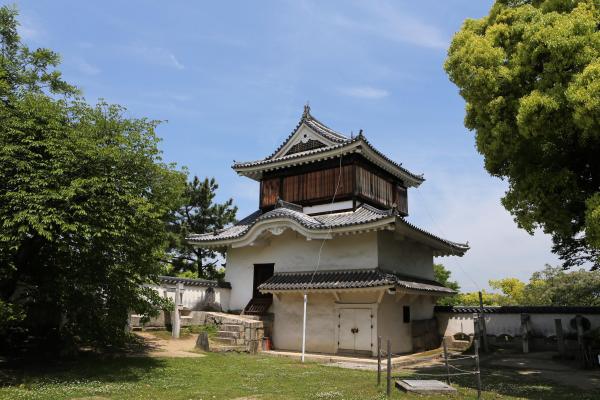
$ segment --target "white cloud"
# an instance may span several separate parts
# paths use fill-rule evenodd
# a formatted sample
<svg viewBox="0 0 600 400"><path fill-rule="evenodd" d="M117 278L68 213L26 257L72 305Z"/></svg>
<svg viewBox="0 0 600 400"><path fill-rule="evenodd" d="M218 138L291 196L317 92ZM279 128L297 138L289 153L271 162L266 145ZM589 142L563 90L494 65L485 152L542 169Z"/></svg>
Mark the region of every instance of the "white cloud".
<svg viewBox="0 0 600 400"><path fill-rule="evenodd" d="M358 98L369 99L380 99L388 96L389 92L383 89L379 89L374 87L368 86L357 86L344 88L339 89L340 93L349 96Z"/></svg>
<svg viewBox="0 0 600 400"><path fill-rule="evenodd" d="M425 23L414 16L405 14L399 11L396 3L381 2L356 2L361 10L361 18L352 18L339 14L332 17L332 22L341 27L352 30L360 31L382 37L395 42L406 43L422 47L438 49L443 49L447 47L448 43L448 39L436 26Z"/></svg>
<svg viewBox="0 0 600 400"><path fill-rule="evenodd" d="M488 280L515 277L527 282L533 272L543 269L545 263L558 264L558 259L551 251L551 238L539 231L533 236L518 228L512 217L500 204L500 199L506 189L506 184L488 176L484 172L468 175L459 175L443 172L434 173L430 171L427 185L432 187L409 190L411 220L433 233L450 240L461 242L468 241L471 248L463 257L446 257L435 259L448 267L453 272L453 278L459 281L463 290L470 291L488 287Z"/></svg>
<svg viewBox="0 0 600 400"><path fill-rule="evenodd" d="M160 47L136 46L130 46L125 49L131 53L139 57L145 61L152 64L167 67L183 70L185 67L172 52L167 49Z"/></svg>
<svg viewBox="0 0 600 400"><path fill-rule="evenodd" d="M75 67L81 72L86 75L96 75L100 73L101 71L99 68L89 63L82 58L75 58L74 63Z"/></svg>
<svg viewBox="0 0 600 400"><path fill-rule="evenodd" d="M44 33L40 25L34 22L34 21L31 17L26 15L20 14L18 19L19 23L17 30L19 35L23 40L30 41L35 41Z"/></svg>

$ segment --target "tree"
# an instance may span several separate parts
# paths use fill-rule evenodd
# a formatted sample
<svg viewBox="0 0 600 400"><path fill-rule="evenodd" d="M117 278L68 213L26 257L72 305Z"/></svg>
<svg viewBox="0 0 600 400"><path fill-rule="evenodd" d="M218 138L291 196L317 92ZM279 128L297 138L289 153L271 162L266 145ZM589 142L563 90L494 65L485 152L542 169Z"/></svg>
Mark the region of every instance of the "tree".
<svg viewBox="0 0 600 400"><path fill-rule="evenodd" d="M500 305L519 305L524 304L526 286L524 282L516 278L505 278L498 280L489 280L489 286L493 289L500 290L502 293L502 297L497 300Z"/></svg>
<svg viewBox="0 0 600 400"><path fill-rule="evenodd" d="M434 264L433 267L435 280L445 286L458 292L460 288L459 284L455 281L450 280L451 275L451 271L445 268L444 264ZM437 301L439 305L456 305L456 296L446 296Z"/></svg>
<svg viewBox="0 0 600 400"><path fill-rule="evenodd" d="M171 261L172 267L168 273L173 274L183 274L194 277L208 279L223 279L223 272L217 269L218 255L224 256L224 249L218 250L194 247L185 239L191 233L211 233L223 228L227 225L234 222L237 210L231 198L223 203L214 203L218 185L214 178L201 180L196 175L193 180L187 184L184 196L184 205L176 212L174 221L171 225L171 229L174 233L171 248Z"/></svg>
<svg viewBox="0 0 600 400"><path fill-rule="evenodd" d="M574 271L568 272L559 267L553 267L547 264L545 269L534 273L525 288L523 303L529 305L575 306L600 306L600 270L588 271L582 269Z"/></svg>
<svg viewBox="0 0 600 400"><path fill-rule="evenodd" d="M80 344L103 346L122 344L127 338L124 329L130 311L146 315L154 314L166 304L159 294L144 284L156 279L161 270L168 237L164 222L178 205L185 183L185 175L161 161L155 131L156 121L125 118L122 107L101 103L93 107L77 96L77 89L63 81L57 69L60 56L47 49L30 50L20 42L17 32L16 10L0 6L0 198L0 337L0 351L13 350L27 337L36 339L47 351Z"/></svg>
<svg viewBox="0 0 600 400"><path fill-rule="evenodd" d="M592 268L600 268L600 145L600 9L596 0L496 0L488 16L478 20L467 19L461 29L454 37L444 67L466 102L465 127L475 131L477 149L484 156L485 168L490 174L508 180L509 188L501 202L514 217L518 225L531 234L538 226L553 236L554 250L564 262L565 268L591 263Z"/></svg>

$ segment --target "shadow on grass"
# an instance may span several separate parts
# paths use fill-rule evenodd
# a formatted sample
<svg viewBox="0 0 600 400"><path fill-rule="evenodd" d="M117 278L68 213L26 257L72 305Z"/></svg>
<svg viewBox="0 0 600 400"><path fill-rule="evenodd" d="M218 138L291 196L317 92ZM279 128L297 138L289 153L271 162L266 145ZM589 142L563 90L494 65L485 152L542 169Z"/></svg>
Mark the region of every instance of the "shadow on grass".
<svg viewBox="0 0 600 400"><path fill-rule="evenodd" d="M15 386L31 382L59 384L68 384L91 380L98 382L136 382L142 380L154 369L165 367L164 360L149 357L123 356L102 357L95 355L86 355L75 359L58 361L38 360L28 360L4 365L0 364L0 387Z"/></svg>
<svg viewBox="0 0 600 400"><path fill-rule="evenodd" d="M585 392L573 387L562 385L544 378L541 374L525 374L521 371L509 368L495 367L481 367L482 397L485 398L491 394L496 394L528 399L573 399L576 392L578 400L591 399L600 399L600 394ZM409 369L394 371L394 375L400 375L402 379L433 379L445 382L446 369L443 365L413 367ZM475 375L451 376L451 384L455 387L468 388L477 391L477 381ZM474 370L474 363L463 363L454 363L455 366L463 370ZM434 374L439 376L428 376L419 374Z"/></svg>

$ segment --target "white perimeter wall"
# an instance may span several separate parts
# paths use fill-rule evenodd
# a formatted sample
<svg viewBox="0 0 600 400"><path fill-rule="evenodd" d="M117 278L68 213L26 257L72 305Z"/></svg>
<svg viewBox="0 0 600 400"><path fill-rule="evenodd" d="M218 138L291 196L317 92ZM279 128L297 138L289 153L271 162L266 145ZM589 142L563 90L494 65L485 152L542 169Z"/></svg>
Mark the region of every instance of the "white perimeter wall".
<svg viewBox="0 0 600 400"><path fill-rule="evenodd" d="M183 300L183 306L192 310L200 310L201 306L205 300L207 287L189 286L184 285ZM225 311L229 310L230 289L226 288L213 288L215 292L215 301L220 304L223 310ZM149 285L159 293L161 297L167 297L174 301L175 299L175 285L168 284L164 284L159 286L155 285Z"/></svg>
<svg viewBox="0 0 600 400"><path fill-rule="evenodd" d="M472 313L436 313L440 334L444 336L452 336L458 333L464 333L471 336L474 332L473 319ZM570 320L575 318L576 314L543 314L527 313L530 316L531 326L534 335L547 337L555 335L554 319L562 319L563 332L577 332L570 325ZM486 314L486 326L488 335L496 335L507 334L511 336L521 336L521 314L491 314ZM580 314L590 321L592 329L600 327L600 315L596 314Z"/></svg>

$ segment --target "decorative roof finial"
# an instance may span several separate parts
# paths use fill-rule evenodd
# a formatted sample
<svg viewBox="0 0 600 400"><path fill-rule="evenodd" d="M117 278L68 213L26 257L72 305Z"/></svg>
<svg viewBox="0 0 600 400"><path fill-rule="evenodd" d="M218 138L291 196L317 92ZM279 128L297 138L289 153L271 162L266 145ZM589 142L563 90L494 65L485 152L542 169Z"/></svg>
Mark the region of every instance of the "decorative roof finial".
<svg viewBox="0 0 600 400"><path fill-rule="evenodd" d="M304 106L304 108L303 117L309 116L308 115L310 112L310 107L309 102L308 100Z"/></svg>
<svg viewBox="0 0 600 400"><path fill-rule="evenodd" d="M363 137L364 137L363 133L363 129L360 129L358 135L358 137L362 138Z"/></svg>

